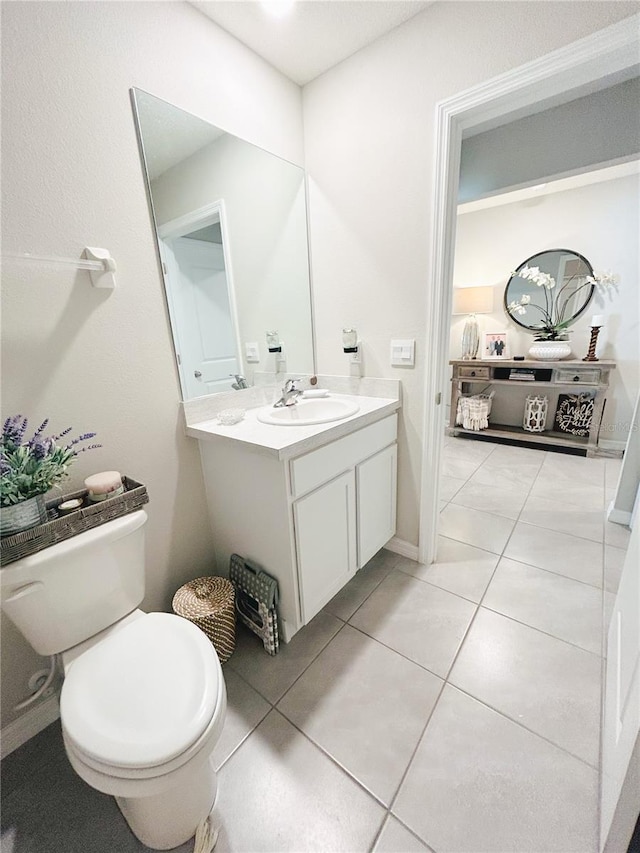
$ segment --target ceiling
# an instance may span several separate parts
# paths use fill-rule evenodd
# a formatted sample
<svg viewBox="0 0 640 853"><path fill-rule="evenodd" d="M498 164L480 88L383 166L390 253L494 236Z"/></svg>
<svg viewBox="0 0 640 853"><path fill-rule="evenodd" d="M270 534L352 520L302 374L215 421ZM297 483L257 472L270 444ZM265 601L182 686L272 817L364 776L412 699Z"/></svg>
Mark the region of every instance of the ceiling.
<svg viewBox="0 0 640 853"><path fill-rule="evenodd" d="M266 11L263 4L252 0L190 0L190 4L243 43L296 83L302 86L432 4L433 0L315 0L298 0L286 16L274 17Z"/></svg>

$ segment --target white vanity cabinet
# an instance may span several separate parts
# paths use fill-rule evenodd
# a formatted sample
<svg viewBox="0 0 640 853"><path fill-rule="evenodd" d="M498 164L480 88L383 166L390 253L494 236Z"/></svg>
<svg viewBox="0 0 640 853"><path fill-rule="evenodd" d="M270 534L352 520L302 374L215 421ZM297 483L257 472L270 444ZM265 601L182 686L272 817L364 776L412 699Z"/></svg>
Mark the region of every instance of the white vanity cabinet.
<svg viewBox="0 0 640 853"><path fill-rule="evenodd" d="M303 624L307 623L372 556L394 535L396 522L397 416L393 415L291 462L291 487L293 502L293 515Z"/></svg>
<svg viewBox="0 0 640 853"><path fill-rule="evenodd" d="M278 579L280 595L279 612L282 635L285 642L313 617L395 533L396 507L397 417L395 413L355 430L297 456L282 458L282 454L265 453L240 442L200 440L200 446L213 534L218 574L228 575L229 557L234 552L254 562Z"/></svg>

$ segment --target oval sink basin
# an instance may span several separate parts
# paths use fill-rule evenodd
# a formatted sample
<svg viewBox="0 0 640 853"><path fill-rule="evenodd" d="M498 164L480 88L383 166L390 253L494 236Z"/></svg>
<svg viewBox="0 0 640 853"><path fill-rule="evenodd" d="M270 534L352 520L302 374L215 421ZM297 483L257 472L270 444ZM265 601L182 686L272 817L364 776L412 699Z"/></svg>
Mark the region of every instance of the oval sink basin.
<svg viewBox="0 0 640 853"><path fill-rule="evenodd" d="M349 400L336 398L300 399L295 405L279 408L269 407L262 409L257 413L257 419L263 423L282 426L301 426L332 422L352 416L359 411L359 404Z"/></svg>

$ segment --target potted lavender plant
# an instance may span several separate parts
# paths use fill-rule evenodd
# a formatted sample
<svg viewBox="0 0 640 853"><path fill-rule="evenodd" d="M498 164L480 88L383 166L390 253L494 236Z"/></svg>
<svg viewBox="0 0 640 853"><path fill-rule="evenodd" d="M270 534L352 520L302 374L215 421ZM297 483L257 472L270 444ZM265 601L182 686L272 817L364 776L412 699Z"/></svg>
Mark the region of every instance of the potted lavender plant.
<svg viewBox="0 0 640 853"><path fill-rule="evenodd" d="M28 441L24 441L28 423L27 418L16 415L5 420L0 438L0 535L7 536L46 522L47 518L44 496L48 491L68 476L68 468L80 452L96 448L102 445L89 445L79 449L80 444L94 437L96 433L86 433L64 443L60 441L71 432L71 427L56 435L47 437L43 434L49 420L43 423Z"/></svg>

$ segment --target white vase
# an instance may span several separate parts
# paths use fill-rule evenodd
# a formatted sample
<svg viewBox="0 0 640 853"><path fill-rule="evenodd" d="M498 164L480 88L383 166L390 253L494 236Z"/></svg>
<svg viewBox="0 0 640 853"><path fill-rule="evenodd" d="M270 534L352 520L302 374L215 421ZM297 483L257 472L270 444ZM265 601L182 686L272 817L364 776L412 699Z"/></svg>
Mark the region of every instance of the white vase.
<svg viewBox="0 0 640 853"><path fill-rule="evenodd" d="M549 361L553 361L565 359L571 356L572 352L570 342L565 340L548 340L544 341L535 341L528 351L529 357L534 360Z"/></svg>
<svg viewBox="0 0 640 853"><path fill-rule="evenodd" d="M44 495L38 495L13 505L0 507L0 533L2 537L14 534L47 522L47 514Z"/></svg>

